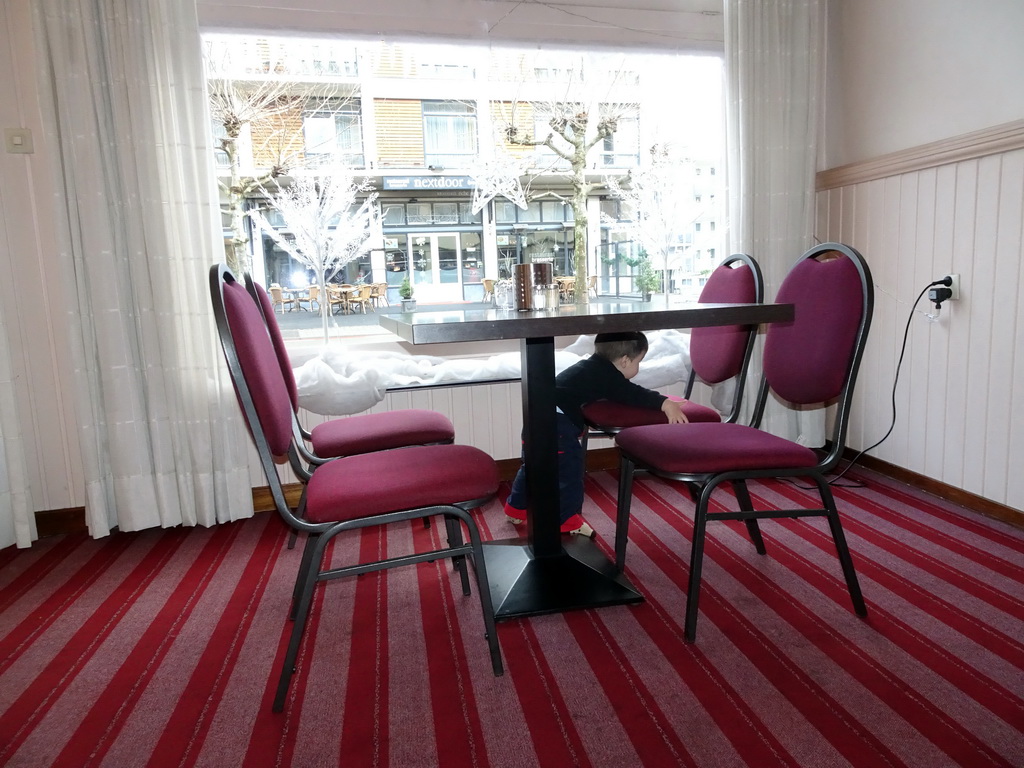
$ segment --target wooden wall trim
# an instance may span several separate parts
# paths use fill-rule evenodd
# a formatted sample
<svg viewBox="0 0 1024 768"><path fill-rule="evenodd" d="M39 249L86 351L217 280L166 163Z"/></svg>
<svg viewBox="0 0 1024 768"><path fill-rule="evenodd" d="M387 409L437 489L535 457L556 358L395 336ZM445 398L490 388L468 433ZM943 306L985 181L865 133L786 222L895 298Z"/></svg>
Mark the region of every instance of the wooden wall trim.
<svg viewBox="0 0 1024 768"><path fill-rule="evenodd" d="M1024 512L970 493L870 456L861 456L857 462L867 468L970 510L1024 529ZM86 531L84 507L35 512L37 526L40 537ZM618 466L618 454L614 446L588 451L587 460L587 471L615 470ZM254 512L271 512L275 507L268 487L252 488ZM510 482L519 468L519 459L505 459L497 462L501 479ZM290 483L285 488L287 502L293 506L298 504L302 487L300 483ZM847 448L847 458L853 458L856 453Z"/></svg>
<svg viewBox="0 0 1024 768"><path fill-rule="evenodd" d="M857 459L858 464L894 480L898 481L967 509L1020 528L1024 529L1024 511L988 499L868 455L864 455ZM853 459L858 452L847 448L843 455L848 459Z"/></svg>
<svg viewBox="0 0 1024 768"><path fill-rule="evenodd" d="M922 145L906 150L876 157L867 161L840 166L816 173L816 191L824 191L916 171L1024 148L1024 119L1006 123L986 129Z"/></svg>

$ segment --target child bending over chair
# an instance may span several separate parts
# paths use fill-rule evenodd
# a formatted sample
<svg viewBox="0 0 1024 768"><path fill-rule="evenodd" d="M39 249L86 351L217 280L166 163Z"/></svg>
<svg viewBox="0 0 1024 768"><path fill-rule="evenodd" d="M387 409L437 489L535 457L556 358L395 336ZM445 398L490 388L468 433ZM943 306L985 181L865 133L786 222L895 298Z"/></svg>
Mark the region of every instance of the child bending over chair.
<svg viewBox="0 0 1024 768"><path fill-rule="evenodd" d="M630 380L638 374L640 363L648 351L648 341L642 332L597 334L593 355L574 364L556 376L556 422L558 439L560 532L592 537L595 532L581 515L584 496L584 480L585 457L580 439L586 427L582 411L584 405L599 400L609 400L620 404L659 409L665 413L669 423L687 422L679 401L670 399L658 392L634 384ZM513 482L511 491L504 508L508 520L515 525L525 522L527 505L525 475L525 466L521 466Z"/></svg>

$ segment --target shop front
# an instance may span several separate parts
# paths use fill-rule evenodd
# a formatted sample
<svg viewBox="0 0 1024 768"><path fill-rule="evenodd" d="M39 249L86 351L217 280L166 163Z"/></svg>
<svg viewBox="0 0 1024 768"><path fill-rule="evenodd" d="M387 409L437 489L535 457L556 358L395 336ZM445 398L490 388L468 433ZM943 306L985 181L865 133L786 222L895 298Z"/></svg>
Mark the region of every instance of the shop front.
<svg viewBox="0 0 1024 768"><path fill-rule="evenodd" d="M408 176L383 178L381 204L384 244L384 269L390 295L396 296L398 288L408 275L417 301L424 303L479 301L483 295L484 262L482 215L478 212L473 214L471 201L472 181L469 176Z"/></svg>

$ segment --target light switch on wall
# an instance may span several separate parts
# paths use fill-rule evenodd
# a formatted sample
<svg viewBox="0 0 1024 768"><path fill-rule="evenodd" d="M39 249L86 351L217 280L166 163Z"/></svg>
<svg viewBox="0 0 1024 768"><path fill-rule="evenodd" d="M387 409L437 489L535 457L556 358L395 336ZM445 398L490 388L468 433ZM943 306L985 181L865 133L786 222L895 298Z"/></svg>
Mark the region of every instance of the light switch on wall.
<svg viewBox="0 0 1024 768"><path fill-rule="evenodd" d="M31 129L21 128L4 128L5 146L6 153L17 153L28 154L34 152Z"/></svg>

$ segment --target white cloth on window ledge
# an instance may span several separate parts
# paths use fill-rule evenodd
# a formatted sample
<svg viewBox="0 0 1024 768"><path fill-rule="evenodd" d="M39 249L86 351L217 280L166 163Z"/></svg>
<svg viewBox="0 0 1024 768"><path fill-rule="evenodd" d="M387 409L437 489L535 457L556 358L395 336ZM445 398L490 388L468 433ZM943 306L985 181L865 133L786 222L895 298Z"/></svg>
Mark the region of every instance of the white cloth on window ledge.
<svg viewBox="0 0 1024 768"><path fill-rule="evenodd" d="M507 353L486 358L452 359L431 356L384 352L373 354L347 352L343 345L333 344L324 348L321 354L294 370L301 408L323 415L350 415L366 410L384 399L387 388L520 378L520 352ZM658 389L686 380L690 372L689 335L675 330L662 330L648 333L649 349L633 382L652 389ZM555 351L555 368L558 373L594 351L594 335L580 337L567 348ZM713 389L712 405L721 411L731 397L732 381Z"/></svg>

